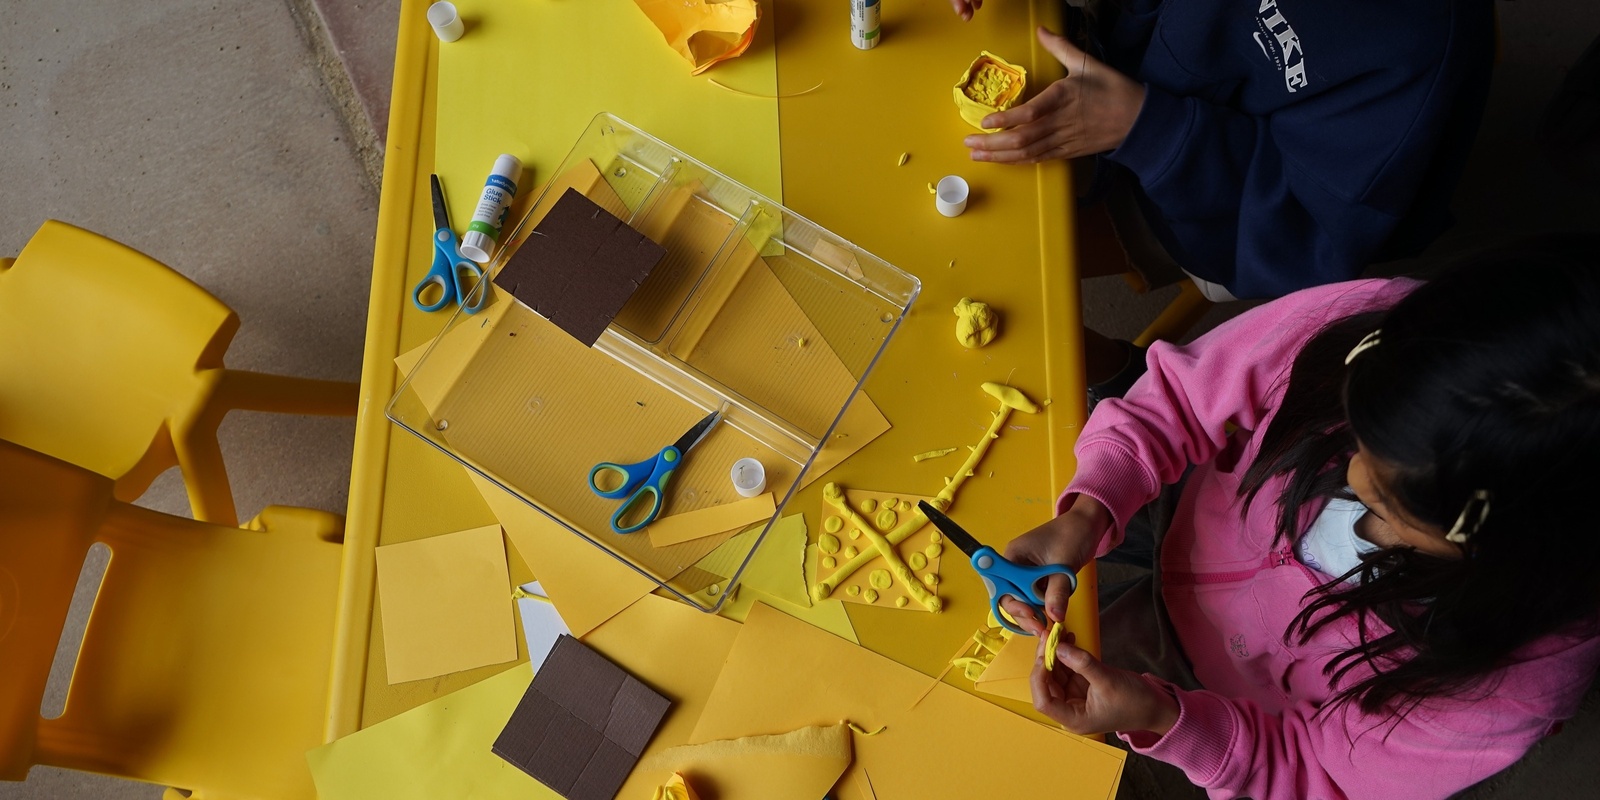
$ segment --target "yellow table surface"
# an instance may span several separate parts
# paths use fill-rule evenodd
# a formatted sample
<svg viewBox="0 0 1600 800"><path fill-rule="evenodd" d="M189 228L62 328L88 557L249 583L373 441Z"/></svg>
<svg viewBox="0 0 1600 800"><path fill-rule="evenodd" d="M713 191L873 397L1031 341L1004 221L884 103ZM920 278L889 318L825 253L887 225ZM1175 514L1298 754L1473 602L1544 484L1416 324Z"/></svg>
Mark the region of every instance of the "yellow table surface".
<svg viewBox="0 0 1600 800"><path fill-rule="evenodd" d="M1038 401L1055 400L1039 415L1016 414L949 513L994 547L1050 518L1055 496L1074 471L1072 444L1084 418L1080 323L1068 168L1059 162L1029 168L969 162L961 137L973 131L958 117L950 89L974 56L987 49L1027 68L1032 91L1062 75L1061 67L1035 42L1035 25L1059 26L1059 0L989 2L972 23L961 23L944 0L902 0L884 4L882 45L865 52L850 46L847 4L839 0L775 0L762 22L775 34L779 93L788 96L821 83L818 91L779 100L782 203L922 279L923 292L865 386L894 427L826 476L852 488L932 495L982 432L997 404L979 388L983 381L1009 382ZM374 596L374 547L496 522L461 465L385 419L384 410L398 382L394 356L435 336L447 317L417 312L408 294L431 260L431 217L426 178L433 169L439 45L425 21L426 0L405 0L402 9L370 300L341 589L339 626L325 735L329 741L502 671L503 664L390 687L377 675L384 651ZM988 614L987 595L958 554L943 561L944 614L848 605L861 644L928 674L935 675ZM955 342L953 306L964 295L988 302L1003 315L1001 336L987 348L966 352ZM926 185L948 174L961 174L974 187L965 215L950 220L938 216ZM1068 622L1082 644L1098 642L1093 569L1086 570ZM792 500L787 513L805 512L814 537L820 531L821 481ZM914 463L912 454L948 446L962 449L949 457ZM536 154L542 163L558 164L565 150ZM524 579L528 571L513 557L512 578ZM946 681L971 690L953 671ZM1027 714L1025 705L999 701Z"/></svg>

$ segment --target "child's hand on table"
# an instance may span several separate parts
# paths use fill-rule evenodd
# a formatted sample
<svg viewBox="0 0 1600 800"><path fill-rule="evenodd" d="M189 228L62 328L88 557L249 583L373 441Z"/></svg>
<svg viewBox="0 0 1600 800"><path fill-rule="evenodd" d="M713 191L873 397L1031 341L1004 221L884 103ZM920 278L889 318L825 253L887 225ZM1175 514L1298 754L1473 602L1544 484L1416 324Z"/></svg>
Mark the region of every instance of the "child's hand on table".
<svg viewBox="0 0 1600 800"><path fill-rule="evenodd" d="M1120 146L1134 125L1144 102L1145 86L1089 56L1064 37L1040 27L1037 34L1040 42L1068 71L1067 77L1055 81L1027 102L984 118L982 127L1008 129L998 133L967 136L964 141L973 160L1012 163L1036 163L1048 160L1071 158L1110 151Z"/></svg>
<svg viewBox="0 0 1600 800"><path fill-rule="evenodd" d="M1093 559L1100 541L1112 523L1110 513L1101 503L1081 494L1068 511L1016 538L1006 545L1003 556L1016 564L1039 566L1063 564L1079 571ZM1064 620L1072 585L1064 574L1048 577L1044 593L1046 620L1037 620L1033 609L1010 597L1002 598L1001 605L1021 627L1036 635L1041 635L1047 623Z"/></svg>
<svg viewBox="0 0 1600 800"><path fill-rule="evenodd" d="M975 11L982 8L983 0L950 0L952 6L956 14L966 21L970 21Z"/></svg>
<svg viewBox="0 0 1600 800"><path fill-rule="evenodd" d="M1085 735L1118 731L1147 731L1160 736L1170 730L1179 717L1179 706L1172 695L1139 674L1107 665L1068 641L1059 642L1053 670L1046 670L1043 660L1045 641L1041 635L1037 658L1030 677L1034 708L1072 732Z"/></svg>

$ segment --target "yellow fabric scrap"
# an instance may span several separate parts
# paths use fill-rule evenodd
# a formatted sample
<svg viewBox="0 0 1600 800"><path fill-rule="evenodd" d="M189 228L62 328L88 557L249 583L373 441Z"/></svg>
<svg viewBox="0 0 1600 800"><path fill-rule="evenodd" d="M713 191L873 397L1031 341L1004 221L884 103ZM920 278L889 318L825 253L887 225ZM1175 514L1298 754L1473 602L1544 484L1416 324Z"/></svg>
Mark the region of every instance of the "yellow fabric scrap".
<svg viewBox="0 0 1600 800"><path fill-rule="evenodd" d="M723 0L719 2L704 0L633 0L662 33L669 45L690 63L693 74L698 75L717 63L743 54L753 41L760 13L756 0Z"/></svg>

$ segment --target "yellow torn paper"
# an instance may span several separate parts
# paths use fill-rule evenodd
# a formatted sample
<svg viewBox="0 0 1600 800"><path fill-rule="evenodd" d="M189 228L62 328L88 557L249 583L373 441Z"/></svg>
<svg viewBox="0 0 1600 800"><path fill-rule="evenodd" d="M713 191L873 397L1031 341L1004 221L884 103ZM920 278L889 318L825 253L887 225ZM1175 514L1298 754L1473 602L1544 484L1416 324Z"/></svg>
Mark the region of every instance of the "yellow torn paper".
<svg viewBox="0 0 1600 800"><path fill-rule="evenodd" d="M808 608L811 604L805 580L805 564L807 533L804 514L792 514L775 522L754 554L740 578L739 586L785 601L795 606Z"/></svg>
<svg viewBox="0 0 1600 800"><path fill-rule="evenodd" d="M473 482L505 530L515 550L538 579L563 619L575 636L581 637L656 588L656 584L479 475L472 474Z"/></svg>
<svg viewBox="0 0 1600 800"><path fill-rule="evenodd" d="M1121 750L1036 723L848 642L827 635L774 610L759 605L753 608L722 668L715 687L695 727L691 742L705 742L834 723L844 718L868 728L887 727L882 735L854 739L854 763L838 784L837 800L865 800L866 794L850 787L865 784L861 772L870 773L875 793L884 798L985 797L1044 797L1110 799L1115 795L1125 756ZM974 764L1049 764L1050 769L972 769ZM941 758L954 744L959 742L960 758Z"/></svg>
<svg viewBox="0 0 1600 800"><path fill-rule="evenodd" d="M754 0L634 0L638 6L661 31L668 44L691 64L693 74L698 75L720 61L736 57L745 52L753 41L759 17L759 7Z"/></svg>
<svg viewBox="0 0 1600 800"><path fill-rule="evenodd" d="M645 529L653 546L664 547L741 528L772 517L776 510L772 493L768 492L755 497L659 518Z"/></svg>
<svg viewBox="0 0 1600 800"><path fill-rule="evenodd" d="M827 794L850 763L852 755L851 735L844 723L827 726L808 726L783 734L751 736L676 747L662 751L641 762L635 771L658 775L670 770L691 775L700 790L710 796L724 798L759 798L763 800L816 800Z"/></svg>
<svg viewBox="0 0 1600 800"><path fill-rule="evenodd" d="M307 753L320 800L433 800L450 797L471 797L475 800L557 800L557 794L491 752L491 747L532 678L531 668L526 663ZM648 595L583 638L586 643L642 681L673 699L673 706L644 751L644 757L686 743L740 626L671 600ZM635 771L617 797L646 798L662 781Z"/></svg>
<svg viewBox="0 0 1600 800"><path fill-rule="evenodd" d="M517 659L516 633L510 598L510 582L500 525L494 525L377 548L375 553L388 682L393 684L433 677Z"/></svg>
<svg viewBox="0 0 1600 800"><path fill-rule="evenodd" d="M1031 671L1036 660L1037 640L1033 637L1012 635L973 685L977 691L1023 702L1031 702L1032 698L1030 682Z"/></svg>
<svg viewBox="0 0 1600 800"><path fill-rule="evenodd" d="M833 600L813 602L807 607L787 602L758 591L740 593L719 611L722 616L742 623L753 606L763 603L812 626L853 643L859 643L859 639L843 603ZM815 544L806 546L805 577L808 586L815 581L816 548Z"/></svg>
<svg viewBox="0 0 1600 800"><path fill-rule="evenodd" d="M651 800L700 800L681 773L674 773L663 785L657 788Z"/></svg>

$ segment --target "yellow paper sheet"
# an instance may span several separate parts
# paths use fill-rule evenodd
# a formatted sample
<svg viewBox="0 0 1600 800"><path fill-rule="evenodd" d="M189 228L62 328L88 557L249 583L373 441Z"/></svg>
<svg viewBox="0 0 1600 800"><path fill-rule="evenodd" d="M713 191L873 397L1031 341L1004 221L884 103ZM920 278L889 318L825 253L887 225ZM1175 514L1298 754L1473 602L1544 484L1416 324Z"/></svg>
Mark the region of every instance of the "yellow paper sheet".
<svg viewBox="0 0 1600 800"><path fill-rule="evenodd" d="M494 525L376 548L378 590L384 635L387 676L390 684L427 678L517 659L517 644L510 594L511 589L500 525Z"/></svg>
<svg viewBox="0 0 1600 800"><path fill-rule="evenodd" d="M808 727L782 734L756 736L675 747L658 753L640 763L635 771L653 774L682 773L697 791L709 797L728 798L758 798L762 800L817 800L827 793L851 762L851 733L844 723L831 726Z"/></svg>
<svg viewBox="0 0 1600 800"><path fill-rule="evenodd" d="M674 515L660 517L645 529L653 546L664 547L741 528L758 521L766 520L775 514L776 508L772 493L768 492L754 497Z"/></svg>
<svg viewBox="0 0 1600 800"><path fill-rule="evenodd" d="M690 63L693 74L700 74L718 62L739 56L747 50L753 40L760 9L755 0L634 0L640 9L660 30L669 45Z"/></svg>
<svg viewBox="0 0 1600 800"><path fill-rule="evenodd" d="M927 611L888 570L884 560L880 554L840 583L829 598L839 601L918 611ZM885 534L914 512L915 502L931 498L922 496L859 490L846 488L845 494L848 504ZM844 549L852 547L861 552L876 552L872 543L864 534L856 538L850 536L854 527L832 504L822 501L817 508L822 519L837 516L841 519L841 530L832 534L839 542L839 552L831 554L838 566L830 568L821 563L828 555L818 551L816 572L820 578L827 578L849 561ZM922 553L926 561L924 567L913 571L921 581L929 574L938 576L942 555L927 557L927 548L932 545L936 528L929 522L895 547L902 560L909 560L914 553ZM894 520L886 527L876 525L885 501L895 500ZM887 588L875 587L869 582L872 574L880 569L889 574L892 582ZM875 589L877 600L868 600L867 589ZM937 596L938 585L923 584ZM864 511L869 501L875 511ZM907 601L903 606L896 603L903 596ZM818 540L826 532L825 528L818 532ZM941 551L950 545L945 542L940 544Z"/></svg>
<svg viewBox="0 0 1600 800"><path fill-rule="evenodd" d="M435 161L456 226L463 227L497 154L508 153L521 157L527 169L510 219L515 219L596 114L609 111L770 197L782 198L777 101L735 94L688 73L676 52L662 45L662 34L631 0L583 0L579 2L498 2L494 0L457 0L458 11L471 22L467 36L438 48L438 98ZM754 42L744 56L721 64L716 71L718 81L752 94L776 96L776 65L771 26L758 26ZM771 2L763 0L762 11L771 18ZM425 263L417 265L415 281L427 270Z"/></svg>
<svg viewBox="0 0 1600 800"><path fill-rule="evenodd" d="M532 678L532 670L524 664L307 753L320 800L434 800L468 796L477 800L557 800L558 795L489 751ZM740 626L663 598L648 596L591 633L584 641L674 702L645 752L645 757L686 742ZM649 797L654 787L636 771L618 795L622 798Z"/></svg>
<svg viewBox="0 0 1600 800"><path fill-rule="evenodd" d="M995 797L1113 798L1125 756L1121 750L1030 721L814 628L759 604L750 611L691 739L706 742L849 720L870 729L887 726L881 735L855 738L855 761L836 789L839 800L868 800L860 773L865 768L878 798Z"/></svg>
<svg viewBox="0 0 1600 800"><path fill-rule="evenodd" d="M739 586L785 601L796 606L809 608L811 604L805 581L805 562L807 531L804 514L791 514L774 523L747 565L740 578Z"/></svg>
<svg viewBox="0 0 1600 800"><path fill-rule="evenodd" d="M563 619L576 636L581 637L656 588L654 583L487 480L473 473L473 482L504 528L514 548L540 582Z"/></svg>
<svg viewBox="0 0 1600 800"><path fill-rule="evenodd" d="M1030 680L1031 671L1035 663L1038 641L1035 637L1014 635L1000 650L974 685L978 691L1023 702L1032 702Z"/></svg>

